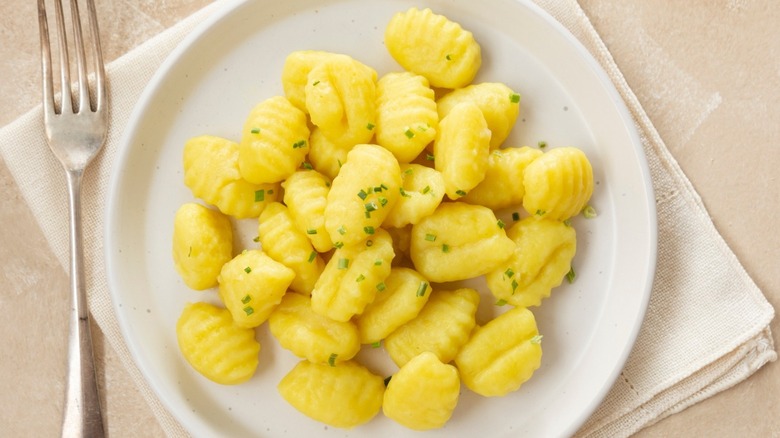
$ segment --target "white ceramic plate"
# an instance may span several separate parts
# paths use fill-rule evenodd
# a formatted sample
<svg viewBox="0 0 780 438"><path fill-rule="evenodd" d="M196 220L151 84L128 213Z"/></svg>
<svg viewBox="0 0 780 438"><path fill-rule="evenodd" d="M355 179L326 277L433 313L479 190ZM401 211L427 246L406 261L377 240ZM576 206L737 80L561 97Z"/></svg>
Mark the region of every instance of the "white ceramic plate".
<svg viewBox="0 0 780 438"><path fill-rule="evenodd" d="M297 361L262 329L257 332L263 347L258 372L250 382L237 386L217 386L194 372L180 356L175 337L175 322L186 301L216 301L216 293L188 291L175 273L171 258L172 219L178 206L194 199L183 183L181 164L182 147L187 138L206 133L237 139L246 114L260 100L282 93L280 75L285 56L293 50L316 49L346 53L374 67L380 74L399 69L383 46L383 31L392 14L412 6L429 7L470 29L483 48L483 66L476 81L502 81L522 95L522 113L508 143L512 145L535 145L543 139L550 147L572 145L582 148L592 160L597 186L591 202L600 214L595 220L575 219L578 234L577 277L573 284L564 283L535 312L544 341L543 367L517 392L502 398L483 399L464 389L451 422L429 436L566 436L575 432L599 404L618 375L630 351L644 315L654 271L656 228L651 183L640 143L629 114L603 71L565 29L530 2L507 0L460 1L446 0L300 0L290 1L260 0L230 3L195 31L165 62L144 93L130 121L112 181L106 232L106 252L109 282L121 328L139 368L162 401L190 432L198 436L352 436L397 437L412 433L380 415L368 424L346 432L307 419L282 400L275 389L278 381ZM242 224L245 244L257 233L254 221ZM388 374L394 370L384 361L373 361L375 371ZM491 311L493 299L486 295L479 317Z"/></svg>

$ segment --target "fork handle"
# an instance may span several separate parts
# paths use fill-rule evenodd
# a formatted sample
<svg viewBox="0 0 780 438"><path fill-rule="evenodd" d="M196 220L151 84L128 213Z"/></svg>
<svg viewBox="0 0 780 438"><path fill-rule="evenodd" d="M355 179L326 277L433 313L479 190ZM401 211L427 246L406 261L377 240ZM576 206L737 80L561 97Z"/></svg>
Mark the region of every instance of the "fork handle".
<svg viewBox="0 0 780 438"><path fill-rule="evenodd" d="M100 405L94 361L83 265L83 243L81 217L81 182L84 170L67 170L70 219L70 268L71 306L69 316L68 358L67 367L66 396L64 407L64 416L62 426L62 437L104 437L104 429Z"/></svg>

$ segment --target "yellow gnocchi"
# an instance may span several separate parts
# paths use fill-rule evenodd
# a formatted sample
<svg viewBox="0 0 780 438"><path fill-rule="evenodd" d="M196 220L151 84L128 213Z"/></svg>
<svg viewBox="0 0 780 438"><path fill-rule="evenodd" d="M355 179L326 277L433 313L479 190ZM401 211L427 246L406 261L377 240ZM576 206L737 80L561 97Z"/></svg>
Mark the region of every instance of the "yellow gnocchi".
<svg viewBox="0 0 780 438"><path fill-rule="evenodd" d="M356 362L348 361L332 365L326 364L315 364L305 360L298 363L280 382L277 387L281 396L296 409L308 417L334 427L349 429L367 422L380 412L385 389L383 378L372 373L366 368Z"/></svg>
<svg viewBox="0 0 780 438"><path fill-rule="evenodd" d="M238 326L233 320L229 311L206 303L187 303L178 320L176 327L177 341L181 352L186 360L194 369L207 378L217 383L225 385L235 385L249 380L254 374L259 362L258 357L261 347L255 339L255 330Z"/></svg>
<svg viewBox="0 0 780 438"><path fill-rule="evenodd" d="M338 321L346 321L363 312L364 308L374 300L376 294L381 288L391 271L391 265L394 254L391 238L385 230L379 228L369 239L361 243L336 249L312 291L312 308L319 314Z"/></svg>
<svg viewBox="0 0 780 438"><path fill-rule="evenodd" d="M318 314L311 309L311 298L295 293L288 293L283 298L281 302L271 314L268 321L270 331L282 347L292 352L297 356L308 360L314 363L333 364L354 358L360 348L360 343L358 337L358 331L354 323L348 321L342 322L336 321Z"/></svg>
<svg viewBox="0 0 780 438"><path fill-rule="evenodd" d="M279 184L252 184L242 179L239 167L239 147L237 143L215 136L204 135L192 138L186 142L183 155L184 183L192 191L193 195L216 207L223 213L239 219L254 217L258 217L267 203L275 201L279 194Z"/></svg>
<svg viewBox="0 0 780 438"><path fill-rule="evenodd" d="M264 252L277 261L291 269L295 275L290 285L290 289L305 295L309 295L324 268L324 263L322 259L312 246L305 234L296 228L290 213L285 205L277 202L268 205L259 218L258 233L259 241Z"/></svg>
<svg viewBox="0 0 780 438"><path fill-rule="evenodd" d="M464 196L484 179L487 168L491 134L484 117L479 108L474 103L466 102L454 106L447 116L441 120L438 134L434 144L435 169L441 173L444 180L446 194L451 199L456 200Z"/></svg>
<svg viewBox="0 0 780 438"><path fill-rule="evenodd" d="M499 149L492 151L489 157L484 179L464 197L459 199L468 203L482 205L495 210L521 205L525 192L523 181L525 168L534 160L543 154L539 149L531 148L527 147Z"/></svg>
<svg viewBox="0 0 780 438"><path fill-rule="evenodd" d="M576 252L576 232L574 228L558 221L528 217L513 225L506 234L516 245L513 255L504 264L486 275L488 288L496 298L516 306L524 307L540 305L543 298L549 297L552 288L559 286L565 276L571 270L571 262Z"/></svg>
<svg viewBox="0 0 780 438"><path fill-rule="evenodd" d="M254 107L245 121L239 146L239 169L243 178L255 184L280 182L296 171L303 162L308 151L309 131L306 116L303 112L291 104L285 97L277 96L265 100Z"/></svg>
<svg viewBox="0 0 780 438"><path fill-rule="evenodd" d="M526 194L523 200L523 207L530 215L555 220L565 220L574 216L581 212L591 197L594 185L592 167L586 155L580 149L572 147L561 147L550 150L531 162L525 169L523 182Z"/></svg>
<svg viewBox="0 0 780 438"><path fill-rule="evenodd" d="M515 249L515 243L506 235L503 222L498 220L492 210L485 207L458 202L441 204L433 214L424 218L412 228L411 241L411 258L418 271L433 282L445 282L463 280L480 276L495 269L511 257Z"/></svg>
<svg viewBox="0 0 780 438"><path fill-rule="evenodd" d="M376 140L378 144L390 150L400 163L406 163L413 160L435 139L439 120L433 91L424 77L407 72L385 74L377 83L376 118Z"/></svg>
<svg viewBox="0 0 780 438"><path fill-rule="evenodd" d="M451 365L443 363L432 352L424 352L409 361L394 374L389 382L383 397L383 413L388 417L408 428L421 431L440 428L450 419L459 399L460 385L460 380L457 369Z"/></svg>
<svg viewBox="0 0 780 438"><path fill-rule="evenodd" d="M327 196L330 189L330 182L325 176L314 170L300 170L289 177L281 184L284 189L284 202L298 230L305 233L313 246L318 252L326 252L333 248L333 244L325 227L325 218L324 213L327 202Z"/></svg>
<svg viewBox="0 0 780 438"><path fill-rule="evenodd" d="M410 163L400 165L402 183L399 190L400 196L384 221L383 225L398 228L417 223L423 218L433 213L442 201L444 196L444 181L441 173L434 169L417 164Z"/></svg>
<svg viewBox="0 0 780 438"><path fill-rule="evenodd" d="M187 286L196 290L203 290L216 286L219 273L223 264L232 259L232 244L233 234L231 224L228 218L219 212L195 203L185 203L177 211L174 218L173 241L173 256L175 268Z"/></svg>
<svg viewBox="0 0 780 438"><path fill-rule="evenodd" d="M356 61L347 57L329 57L318 64L309 72L308 81L305 86L306 106L312 123L317 126L330 141L339 145L351 145L369 142L373 138L376 122L375 105L376 95L375 74L370 73Z"/></svg>
<svg viewBox="0 0 780 438"><path fill-rule="evenodd" d="M401 174L398 162L390 152L378 145L362 144L356 146L349 152L347 160L337 177L333 181L327 199L325 211L325 225L332 241L346 245L353 245L366 240L379 228L400 196Z"/></svg>
<svg viewBox="0 0 780 438"><path fill-rule="evenodd" d="M452 91L439 99L436 104L440 119L446 117L454 107L460 103L469 102L476 104L482 113L491 132L490 149L496 149L506 140L515 124L520 112L520 95L516 93L505 84L492 82L471 85Z"/></svg>
<svg viewBox="0 0 780 438"><path fill-rule="evenodd" d="M472 330L476 324L475 316L479 301L479 294L476 290L468 288L462 288L452 291L443 290L432 292L428 302L416 317L391 333L385 340L385 348L395 364L401 367L416 356L426 351L433 352L443 364L450 362L460 349L462 345L466 343Z"/></svg>
<svg viewBox="0 0 780 438"><path fill-rule="evenodd" d="M224 265L219 276L219 295L225 306L230 312L236 325L249 328L256 327L263 323L278 304L295 276L294 271L273 259L260 250L245 250Z"/></svg>
<svg viewBox="0 0 780 438"><path fill-rule="evenodd" d="M385 44L392 57L407 70L426 77L432 86L444 88L458 88L468 85L474 78L482 64L481 48L474 38L472 33L462 28L458 23L451 21L446 16L435 14L429 9L411 8L405 12L394 14L387 26L385 32Z"/></svg>
<svg viewBox="0 0 780 438"><path fill-rule="evenodd" d="M407 226L400 228L389 227L385 229L392 238L395 256L393 260L393 267L409 267L412 263L410 257L411 234L412 226L408 224Z"/></svg>
<svg viewBox="0 0 780 438"><path fill-rule="evenodd" d="M397 328L416 317L427 302L430 296L429 290L430 286L427 280L417 272L409 268L393 268L389 276L378 286L375 299L355 319L361 343L366 344L374 344L382 340Z"/></svg>
<svg viewBox="0 0 780 438"><path fill-rule="evenodd" d="M517 307L495 318L482 327L476 327L468 342L464 345L454 359L462 380L467 387L478 394L489 397L502 396L517 389L532 376L535 370L540 367L542 355L541 340L534 316L527 308Z"/></svg>

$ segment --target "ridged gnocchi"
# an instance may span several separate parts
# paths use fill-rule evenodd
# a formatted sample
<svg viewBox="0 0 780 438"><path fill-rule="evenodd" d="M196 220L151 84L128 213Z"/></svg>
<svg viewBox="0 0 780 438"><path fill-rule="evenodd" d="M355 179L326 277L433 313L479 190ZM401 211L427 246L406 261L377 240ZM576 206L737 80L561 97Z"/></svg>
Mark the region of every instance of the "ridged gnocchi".
<svg viewBox="0 0 780 438"><path fill-rule="evenodd" d="M374 300L354 320L358 330L361 344L373 344L379 342L399 327L416 317L428 301L430 284L422 275L410 268L393 268L389 275L378 289Z"/></svg>
<svg viewBox="0 0 780 438"><path fill-rule="evenodd" d="M326 176L331 180L337 176L347 159L347 155L354 145L343 145L337 144L326 138L321 129L315 126L310 135L310 149L308 158L313 169L321 173Z"/></svg>
<svg viewBox="0 0 780 438"><path fill-rule="evenodd" d="M376 142L391 151L400 163L407 163L413 160L435 139L439 120L433 91L424 77L407 72L386 73L377 83L376 114Z"/></svg>
<svg viewBox="0 0 780 438"><path fill-rule="evenodd" d="M224 265L219 276L219 295L225 306L230 312L236 325L249 328L256 327L263 323L268 317L273 309L277 306L286 292L295 275L294 271L273 259L260 250L245 250Z"/></svg>
<svg viewBox="0 0 780 438"><path fill-rule="evenodd" d="M509 259L494 270L486 274L487 286L495 297L515 306L526 307L540 305L543 298L549 297L551 289L560 285L564 277L571 270L571 262L576 252L576 232L574 228L559 221L528 217L516 223L508 230L507 235L517 246Z"/></svg>
<svg viewBox="0 0 780 438"><path fill-rule="evenodd" d="M187 286L196 290L203 290L216 286L218 276L223 264L229 261L232 257L232 245L233 235L231 223L228 218L221 213L196 203L187 203L178 208L174 218L172 253L175 268Z"/></svg>
<svg viewBox="0 0 780 438"><path fill-rule="evenodd" d="M450 202L441 204L433 214L424 218L412 228L411 241L411 258L418 271L432 282L445 282L463 280L480 276L495 269L510 258L515 250L515 244L506 234L503 223L497 219L493 211L485 207L457 202Z"/></svg>
<svg viewBox="0 0 780 438"><path fill-rule="evenodd" d="M405 12L394 14L387 26L385 32L385 44L392 57L407 70L426 77L432 86L444 88L457 88L465 86L473 80L481 66L481 48L474 38L472 33L462 28L458 23L451 21L446 16L435 14L429 9L411 8Z"/></svg>
<svg viewBox="0 0 780 438"><path fill-rule="evenodd" d="M184 183L192 191L193 195L216 207L225 214L240 219L258 217L267 203L275 201L279 195L279 184L252 184L242 179L239 167L239 147L237 143L216 136L204 135L189 139L184 146L183 159Z"/></svg>
<svg viewBox="0 0 780 438"><path fill-rule="evenodd" d="M383 398L383 412L388 417L408 428L421 431L440 428L450 419L459 399L460 387L460 380L457 369L451 365L443 363L432 352L424 352L409 361L394 374L389 382Z"/></svg>
<svg viewBox="0 0 780 438"><path fill-rule="evenodd" d="M337 177L333 181L327 199L325 211L325 226L334 244L352 245L365 241L379 228L400 196L401 176L400 166L395 158L390 152L378 145L362 144L356 146L349 152L347 160Z"/></svg>
<svg viewBox="0 0 780 438"><path fill-rule="evenodd" d="M336 249L318 280L312 293L312 308L319 314L338 321L346 321L363 312L364 308L373 301L381 286L390 273L392 260L394 256L391 238L385 230L379 228L367 241Z"/></svg>
<svg viewBox="0 0 780 438"><path fill-rule="evenodd" d="M461 349L455 358L455 363L460 373L461 379L468 388L481 395L489 397L502 396L519 388L540 367L542 355L541 340L534 316L527 308L517 307L493 319L484 326L475 328L469 340Z"/></svg>
<svg viewBox="0 0 780 438"><path fill-rule="evenodd" d="M476 104L482 113L491 132L490 149L497 149L509 135L520 113L520 95L503 83L491 82L470 85L453 91L440 98L437 102L437 108L440 118L445 118L458 103L469 102Z"/></svg>
<svg viewBox="0 0 780 438"><path fill-rule="evenodd" d="M479 301L479 294L476 290L468 288L463 288L452 291L444 290L433 291L426 305L415 318L392 332L384 341L385 348L395 364L401 367L422 352L429 351L435 354L442 363L449 363L456 355L462 345L466 343L472 330L476 324L475 316Z"/></svg>
<svg viewBox="0 0 780 438"><path fill-rule="evenodd" d="M523 182L526 194L523 200L523 207L530 215L555 220L566 220L580 213L587 204L592 194L594 185L592 167L587 157L582 150L572 147L562 147L552 149L531 162L525 169Z"/></svg>
<svg viewBox="0 0 780 438"><path fill-rule="evenodd" d="M297 356L308 360L313 363L334 364L353 358L361 348L355 324L350 321L339 322L318 314L311 309L311 298L295 293L288 293L283 298L281 302L271 314L268 321L270 331L282 347L292 352Z"/></svg>
<svg viewBox="0 0 780 438"><path fill-rule="evenodd" d="M474 103L465 102L454 106L447 116L441 120L438 134L434 144L435 169L441 173L444 180L446 194L450 199L455 200L464 196L484 179L487 168L491 134L481 110Z"/></svg>
<svg viewBox="0 0 780 438"><path fill-rule="evenodd" d="M284 204L276 202L268 205L259 218L258 227L258 237L263 251L276 261L291 269L295 275L289 287L293 290L302 294L309 295L324 268L324 263L319 254L315 251L306 235L295 227L292 216Z"/></svg>
<svg viewBox="0 0 780 438"><path fill-rule="evenodd" d="M302 163L308 151L309 131L306 116L303 112L291 104L285 97L277 96L262 101L251 110L245 121L239 146L239 169L243 178L248 181L256 184L280 182L296 171Z"/></svg>
<svg viewBox="0 0 780 438"><path fill-rule="evenodd" d="M281 184L284 189L283 200L298 230L304 233L316 250L321 253L329 251L334 246L325 227L325 218L324 214L331 182L325 176L314 170L300 170L289 177Z"/></svg>
<svg viewBox="0 0 780 438"><path fill-rule="evenodd" d="M371 373L368 369L353 361L342 362L331 366L327 364L315 364L304 360L298 363L280 382L277 387L280 394L284 399L299 411L311 418L334 427L349 429L367 422L380 412L385 389L383 378Z"/></svg>
<svg viewBox="0 0 780 438"><path fill-rule="evenodd" d="M443 200L444 194L444 181L441 173L434 169L417 164L410 163L400 165L402 183L399 190L400 196L384 221L382 225L398 228L417 223L423 218L433 213Z"/></svg>
<svg viewBox="0 0 780 438"><path fill-rule="evenodd" d="M177 343L184 357L193 368L208 379L223 385L235 385L249 380L254 374L259 362L258 356L261 348L259 343L255 340L255 333L253 329L241 327L235 324L228 310L206 303L188 303L183 310L176 324Z"/></svg>
<svg viewBox="0 0 780 438"><path fill-rule="evenodd" d="M521 205L525 192L523 181L525 168L535 159L543 154L542 150L526 147L498 149L492 151L489 157L484 179L464 197L459 199L468 203L482 205L495 210Z"/></svg>

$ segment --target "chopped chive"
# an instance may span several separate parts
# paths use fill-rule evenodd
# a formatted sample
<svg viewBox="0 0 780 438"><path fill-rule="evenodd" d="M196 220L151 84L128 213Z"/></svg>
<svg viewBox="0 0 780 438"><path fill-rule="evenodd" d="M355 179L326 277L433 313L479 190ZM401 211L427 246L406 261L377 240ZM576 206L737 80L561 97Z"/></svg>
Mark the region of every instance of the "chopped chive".
<svg viewBox="0 0 780 438"><path fill-rule="evenodd" d="M513 278L511 285L512 287L512 293L513 295L516 291L519 285L515 278L514 280Z"/></svg>
<svg viewBox="0 0 780 438"><path fill-rule="evenodd" d="M596 209L589 205L587 205L582 211L583 216L587 219L591 219L596 217L597 215Z"/></svg>
<svg viewBox="0 0 780 438"><path fill-rule="evenodd" d="M507 301L503 299L499 299L501 300L496 301L495 305L498 306L503 306L507 304Z"/></svg>
<svg viewBox="0 0 780 438"><path fill-rule="evenodd" d="M402 197L411 197L411 195L406 192L403 188L400 188L399 190Z"/></svg>
<svg viewBox="0 0 780 438"><path fill-rule="evenodd" d="M445 58L447 61L451 61L452 60L452 56L451 54L447 54L445 57Z"/></svg>
<svg viewBox="0 0 780 438"><path fill-rule="evenodd" d="M308 261L310 263L311 263L316 259L317 253L316 251L312 251L309 256Z"/></svg>
<svg viewBox="0 0 780 438"><path fill-rule="evenodd" d="M418 297L422 297L426 295L425 294L428 288L428 283L426 282L421 282L416 293L417 298Z"/></svg>
<svg viewBox="0 0 780 438"><path fill-rule="evenodd" d="M192 251L192 246L190 246L189 249L187 257L191 257Z"/></svg>
<svg viewBox="0 0 780 438"><path fill-rule="evenodd" d="M571 219L565 219L563 222L563 224L567 226L567 227L571 227Z"/></svg>
<svg viewBox="0 0 780 438"><path fill-rule="evenodd" d="M268 191L267 189L267 194L269 195L273 195L274 191L273 189L269 189Z"/></svg>
<svg viewBox="0 0 780 438"><path fill-rule="evenodd" d="M425 186L427 187L423 188L422 192L420 193L425 194L426 194L431 191L431 190L430 186Z"/></svg>
<svg viewBox="0 0 780 438"><path fill-rule="evenodd" d="M530 342L533 344L540 344L542 340L543 336L544 335L536 335L530 339Z"/></svg>
<svg viewBox="0 0 780 438"><path fill-rule="evenodd" d="M508 267L504 273L504 277L505 276L508 278L512 278L515 274L514 270L510 267L509 269Z"/></svg>
<svg viewBox="0 0 780 438"><path fill-rule="evenodd" d="M433 154L427 153L426 154L426 160L430 161L434 161L435 160L435 156Z"/></svg>
<svg viewBox="0 0 780 438"><path fill-rule="evenodd" d="M538 143L538 147L541 149L543 149L547 147L547 142L545 141L539 141Z"/></svg>
<svg viewBox="0 0 780 438"><path fill-rule="evenodd" d="M375 211L379 208L377 206L374 202L370 202L365 204L365 211L368 213Z"/></svg>
<svg viewBox="0 0 780 438"><path fill-rule="evenodd" d="M245 269L244 267L244 271L247 273L251 273L252 271L251 267L247 266Z"/></svg>
<svg viewBox="0 0 780 438"><path fill-rule="evenodd" d="M502 229L505 227L505 223L500 219L498 219L497 224L498 227Z"/></svg>
<svg viewBox="0 0 780 438"><path fill-rule="evenodd" d="M314 84L311 85L316 86L321 82L319 80L316 81L312 83Z"/></svg>
<svg viewBox="0 0 780 438"><path fill-rule="evenodd" d="M368 226L364 227L364 232L369 235L373 235L375 232L375 230L373 226Z"/></svg>
<svg viewBox="0 0 780 438"><path fill-rule="evenodd" d="M381 266L383 262L381 259L377 259L376 261L375 259L374 265L377 266Z"/></svg>
<svg viewBox="0 0 780 438"><path fill-rule="evenodd" d="M375 126L373 123L368 123L366 126L367 129L369 130L373 130Z"/></svg>
<svg viewBox="0 0 780 438"><path fill-rule="evenodd" d="M450 251L450 246L446 243L442 245L442 252L447 253L451 252Z"/></svg>
<svg viewBox="0 0 780 438"><path fill-rule="evenodd" d="M335 242L334 245L335 248L340 249L344 246L344 243L342 242Z"/></svg>
<svg viewBox="0 0 780 438"><path fill-rule="evenodd" d="M336 366L335 365L336 357L337 359L338 355L339 354L333 353L329 356L328 361L328 365L332 367Z"/></svg>
<svg viewBox="0 0 780 438"><path fill-rule="evenodd" d="M545 210L537 209L535 213L538 216L542 216L546 214L546 212Z"/></svg>
<svg viewBox="0 0 780 438"><path fill-rule="evenodd" d="M409 128L405 128L407 129L404 131L405 136L410 139L414 137L415 135L413 131Z"/></svg>
<svg viewBox="0 0 780 438"><path fill-rule="evenodd" d="M380 292L384 291L386 288L386 284L383 282L381 282L376 285L376 289Z"/></svg>
<svg viewBox="0 0 780 438"><path fill-rule="evenodd" d="M574 266L570 266L570 270L565 276L567 280L570 284L574 282L576 275L576 273L573 267Z"/></svg>
<svg viewBox="0 0 780 438"><path fill-rule="evenodd" d="M387 205L389 201L388 200L386 197L380 196L378 199L380 203L381 206L383 207Z"/></svg>
<svg viewBox="0 0 780 438"><path fill-rule="evenodd" d="M259 134L260 132L260 128L254 127L256 128L252 128L250 132L253 134Z"/></svg>
<svg viewBox="0 0 780 438"><path fill-rule="evenodd" d="M337 163L340 169L343 165L343 164L341 160L339 159L337 159Z"/></svg>
<svg viewBox="0 0 780 438"><path fill-rule="evenodd" d="M425 239L427 241L433 242L436 240L437 236L433 234L426 234Z"/></svg>
<svg viewBox="0 0 780 438"><path fill-rule="evenodd" d="M511 102L514 103L519 103L520 101L520 95L515 93L511 93L509 97Z"/></svg>
<svg viewBox="0 0 780 438"><path fill-rule="evenodd" d="M512 216L513 221L519 221L520 219L520 214L518 212L514 212L513 211Z"/></svg>
<svg viewBox="0 0 780 438"><path fill-rule="evenodd" d="M317 230L315 229L307 229L306 233L310 235L314 235L317 234Z"/></svg>
<svg viewBox="0 0 780 438"><path fill-rule="evenodd" d="M306 142L305 140L301 140L293 144L293 149L295 149L302 148L306 146Z"/></svg>
<svg viewBox="0 0 780 438"><path fill-rule="evenodd" d="M339 234L344 235L346 234L346 230L344 226L342 224L337 230L337 231Z"/></svg>
<svg viewBox="0 0 780 438"><path fill-rule="evenodd" d="M381 346L381 341L377 341L375 342L370 344L372 348L380 348Z"/></svg>
<svg viewBox="0 0 780 438"><path fill-rule="evenodd" d="M337 264L338 269L347 269L349 265L349 259L345 258L340 258L338 261L338 266Z"/></svg>
<svg viewBox="0 0 780 438"><path fill-rule="evenodd" d="M465 196L468 194L465 191L461 190L457 190L456 193L457 195L463 197L461 196Z"/></svg>
<svg viewBox="0 0 780 438"><path fill-rule="evenodd" d="M411 175L413 172L413 168L409 167L411 168L408 168L404 170L404 174L409 175Z"/></svg>
<svg viewBox="0 0 780 438"><path fill-rule="evenodd" d="M362 274L361 274L356 278L356 282L362 282L366 277Z"/></svg>
<svg viewBox="0 0 780 438"><path fill-rule="evenodd" d="M247 306L243 308L243 310L246 314L248 316L254 313L254 309L250 306Z"/></svg>
<svg viewBox="0 0 780 438"><path fill-rule="evenodd" d="M265 199L265 191L264 189L260 189L260 190L255 191L255 202L263 202Z"/></svg>
<svg viewBox="0 0 780 438"><path fill-rule="evenodd" d="M251 302L251 296L247 294L247 295L242 298L241 301L243 304L247 304L250 300Z"/></svg>
<svg viewBox="0 0 780 438"><path fill-rule="evenodd" d="M365 200L367 198L368 194L366 191L361 189L358 193L357 195L361 200Z"/></svg>
<svg viewBox="0 0 780 438"><path fill-rule="evenodd" d="M313 166L308 162L304 161L301 165L301 167L307 170L313 170Z"/></svg>
<svg viewBox="0 0 780 438"><path fill-rule="evenodd" d="M373 244L374 243L372 239L371 241L370 239L366 241L366 247L371 247Z"/></svg>

